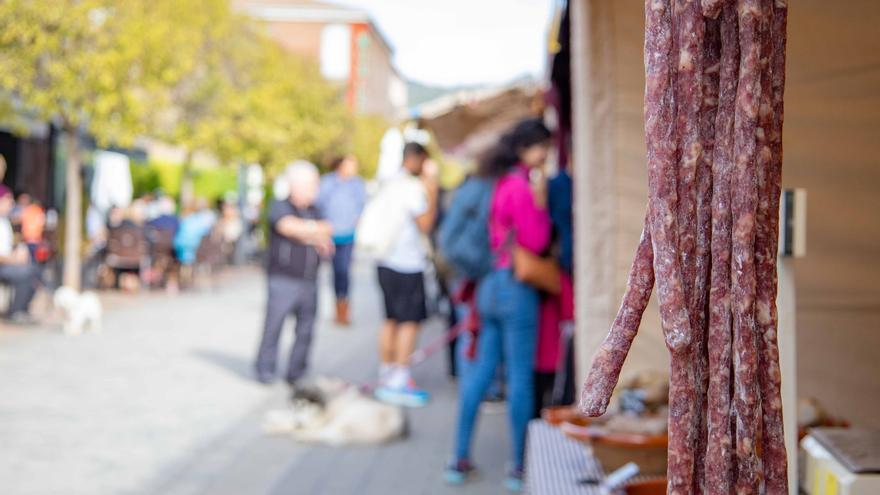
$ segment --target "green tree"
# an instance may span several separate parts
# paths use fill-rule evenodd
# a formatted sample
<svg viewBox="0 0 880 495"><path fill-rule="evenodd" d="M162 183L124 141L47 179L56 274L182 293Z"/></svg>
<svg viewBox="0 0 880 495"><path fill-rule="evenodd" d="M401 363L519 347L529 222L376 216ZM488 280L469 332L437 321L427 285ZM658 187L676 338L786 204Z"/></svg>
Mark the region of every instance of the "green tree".
<svg viewBox="0 0 880 495"><path fill-rule="evenodd" d="M58 124L64 132L66 157L65 260L64 284L79 287L82 217L81 161L78 136L83 131L95 137L100 144L130 145L137 136L150 135L184 147L188 151L183 170L183 190L192 190L191 154L200 149L215 155L221 163L257 162L273 171L294 158L316 159L341 142L351 120L337 89L323 80L315 66L279 48L256 22L230 13L228 0L0 0L0 68L0 111L23 113Z"/></svg>
<svg viewBox="0 0 880 495"><path fill-rule="evenodd" d="M271 172L276 171L286 163L297 158L316 159L341 140L346 129L349 116L338 91L323 79L315 66L285 51L270 39L255 24L237 23L237 28L227 39L229 45L224 62L224 71L230 82L223 88L229 93L220 97L223 102L210 129L206 129L206 140L211 142L209 148L224 162L234 161L261 164Z"/></svg>
<svg viewBox="0 0 880 495"><path fill-rule="evenodd" d="M225 69L225 59L230 50L236 49L234 34L240 25L246 25L250 19L232 14L229 0L191 0L180 4L180 11L173 13L174 18L185 18L187 23L184 30L188 38L184 46L193 62L186 74L177 81L169 91L169 104L167 110L155 114L154 133L157 138L184 148L186 153L182 164L179 195L181 204L186 204L193 199L194 189L193 154L200 150L210 150L213 146L215 137L224 131L217 128L222 122L218 117L227 101L234 96L230 88L230 78ZM168 19L172 24L175 19Z"/></svg>
<svg viewBox="0 0 880 495"><path fill-rule="evenodd" d="M384 117L376 115L359 115L354 118L349 146L352 154L356 157L360 165L360 175L366 178L373 178L377 170L380 152L380 143L390 124Z"/></svg>
<svg viewBox="0 0 880 495"><path fill-rule="evenodd" d="M66 162L66 189L64 265L64 284L76 288L80 285L82 210L81 155L78 138L80 132L90 133L101 143L129 144L146 130L147 115L156 108L164 108L167 103L166 88L190 70L192 60L179 42L185 21L169 22L180 3L168 0L7 0L0 4L0 91L13 98L23 108L43 119L58 123L65 134Z"/></svg>

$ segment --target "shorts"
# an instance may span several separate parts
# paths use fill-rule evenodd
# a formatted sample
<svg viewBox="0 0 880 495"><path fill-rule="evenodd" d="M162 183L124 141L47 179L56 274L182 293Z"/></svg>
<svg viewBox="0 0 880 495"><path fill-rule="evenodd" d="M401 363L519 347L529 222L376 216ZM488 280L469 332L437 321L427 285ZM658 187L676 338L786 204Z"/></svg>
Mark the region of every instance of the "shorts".
<svg viewBox="0 0 880 495"><path fill-rule="evenodd" d="M386 319L398 322L423 322L427 317L426 301L423 274L422 272L412 273L401 273L379 265L378 270L378 280L384 298Z"/></svg>

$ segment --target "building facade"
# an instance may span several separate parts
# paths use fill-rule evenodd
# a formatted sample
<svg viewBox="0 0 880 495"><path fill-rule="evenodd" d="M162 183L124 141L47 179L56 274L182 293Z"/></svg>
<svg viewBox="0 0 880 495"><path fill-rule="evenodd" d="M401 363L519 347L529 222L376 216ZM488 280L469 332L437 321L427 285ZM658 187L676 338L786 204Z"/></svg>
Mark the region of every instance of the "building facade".
<svg viewBox="0 0 880 495"><path fill-rule="evenodd" d="M233 5L239 10L265 23L270 34L281 46L318 64L324 77L343 86L347 105L353 112L380 115L390 120L398 119L404 114L407 104L407 90L405 82L392 64L393 49L366 12L350 8L310 1L294 0L234 0Z"/></svg>

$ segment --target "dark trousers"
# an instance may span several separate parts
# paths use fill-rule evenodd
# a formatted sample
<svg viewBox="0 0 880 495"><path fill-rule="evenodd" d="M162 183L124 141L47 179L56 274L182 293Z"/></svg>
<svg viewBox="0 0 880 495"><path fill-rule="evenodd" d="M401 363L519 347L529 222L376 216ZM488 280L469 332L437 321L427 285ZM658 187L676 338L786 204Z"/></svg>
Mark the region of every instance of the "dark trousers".
<svg viewBox="0 0 880 495"><path fill-rule="evenodd" d="M286 380L292 384L304 374L307 368L309 354L317 310L317 287L314 281L275 275L269 275L268 280L268 295L264 327L256 362L256 370L259 376L274 376L277 362L279 340L286 317L292 313L295 317L295 340L290 355Z"/></svg>
<svg viewBox="0 0 880 495"><path fill-rule="evenodd" d="M13 290L13 297L7 313L11 316L16 313L24 312L26 313L35 294L38 283L38 268L29 263L27 264L4 264L0 265L0 282L10 285Z"/></svg>
<svg viewBox="0 0 880 495"><path fill-rule="evenodd" d="M354 245L353 243L335 244L335 252L332 259L333 275L334 286L336 298L342 300L348 299L350 282L350 269Z"/></svg>

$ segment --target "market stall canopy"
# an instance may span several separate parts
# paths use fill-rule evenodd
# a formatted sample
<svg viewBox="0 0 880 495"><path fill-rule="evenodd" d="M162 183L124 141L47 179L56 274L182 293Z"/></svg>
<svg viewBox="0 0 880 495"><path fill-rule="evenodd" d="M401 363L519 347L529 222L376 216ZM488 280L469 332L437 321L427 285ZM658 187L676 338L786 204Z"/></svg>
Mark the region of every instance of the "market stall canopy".
<svg viewBox="0 0 880 495"><path fill-rule="evenodd" d="M501 133L523 118L539 115L543 109L541 86L533 81L522 81L507 86L485 89L463 91L444 96L421 105L417 112L423 126L432 132L439 146L445 153L462 158L473 158L493 144Z"/></svg>

